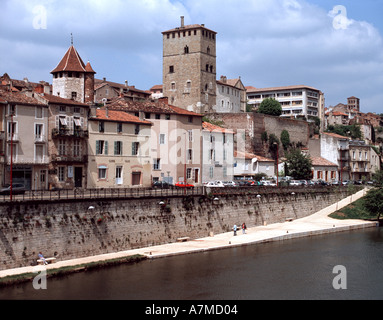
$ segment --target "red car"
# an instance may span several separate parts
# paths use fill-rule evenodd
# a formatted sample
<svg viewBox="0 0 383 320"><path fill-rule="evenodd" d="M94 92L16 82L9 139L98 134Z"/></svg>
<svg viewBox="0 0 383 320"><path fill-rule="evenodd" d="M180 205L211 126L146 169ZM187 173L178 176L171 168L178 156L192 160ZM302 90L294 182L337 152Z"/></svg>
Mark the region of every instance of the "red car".
<svg viewBox="0 0 383 320"><path fill-rule="evenodd" d="M178 182L174 185L177 187L184 188L194 188L194 185L183 182Z"/></svg>

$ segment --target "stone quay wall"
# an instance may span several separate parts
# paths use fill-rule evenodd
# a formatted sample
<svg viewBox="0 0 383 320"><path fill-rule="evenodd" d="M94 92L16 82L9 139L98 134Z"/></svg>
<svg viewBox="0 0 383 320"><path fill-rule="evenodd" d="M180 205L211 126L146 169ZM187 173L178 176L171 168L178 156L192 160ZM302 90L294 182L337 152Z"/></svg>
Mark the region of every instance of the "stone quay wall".
<svg viewBox="0 0 383 320"><path fill-rule="evenodd" d="M348 188L324 188L320 189L302 188L216 188L212 190L207 189L204 195L197 195L150 197L119 199L73 199L54 201L23 201L10 203L0 202L0 270L32 265L36 263L37 255L40 251L47 257L56 257L58 261L174 242L181 237L189 237L193 239L231 231L234 224L240 225L244 222L250 227L273 223L284 222L289 218L295 219L310 215L350 195Z"/></svg>

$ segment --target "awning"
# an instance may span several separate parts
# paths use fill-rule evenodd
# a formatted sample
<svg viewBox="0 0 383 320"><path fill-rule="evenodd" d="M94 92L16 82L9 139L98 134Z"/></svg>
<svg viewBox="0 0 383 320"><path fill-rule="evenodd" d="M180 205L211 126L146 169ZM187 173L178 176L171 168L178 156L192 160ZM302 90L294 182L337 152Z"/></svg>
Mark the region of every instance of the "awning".
<svg viewBox="0 0 383 320"><path fill-rule="evenodd" d="M67 126L67 124L66 117L61 117L59 118L60 120L61 125L66 126Z"/></svg>
<svg viewBox="0 0 383 320"><path fill-rule="evenodd" d="M80 128L81 124L80 119L78 118L74 118L74 120L75 126L79 126Z"/></svg>

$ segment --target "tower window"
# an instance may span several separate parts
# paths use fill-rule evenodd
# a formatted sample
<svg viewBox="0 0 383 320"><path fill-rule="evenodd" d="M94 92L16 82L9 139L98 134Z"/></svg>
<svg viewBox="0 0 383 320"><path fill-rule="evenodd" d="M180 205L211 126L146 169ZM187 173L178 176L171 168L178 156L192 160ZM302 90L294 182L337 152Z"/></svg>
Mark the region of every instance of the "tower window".
<svg viewBox="0 0 383 320"><path fill-rule="evenodd" d="M190 47L186 46L184 48L184 53L187 54L189 53L189 48Z"/></svg>
<svg viewBox="0 0 383 320"><path fill-rule="evenodd" d="M174 66L169 66L169 73L174 73Z"/></svg>
<svg viewBox="0 0 383 320"><path fill-rule="evenodd" d="M72 100L75 100L77 97L77 92L72 92L71 95Z"/></svg>
<svg viewBox="0 0 383 320"><path fill-rule="evenodd" d="M210 54L210 47L207 47L207 54Z"/></svg>

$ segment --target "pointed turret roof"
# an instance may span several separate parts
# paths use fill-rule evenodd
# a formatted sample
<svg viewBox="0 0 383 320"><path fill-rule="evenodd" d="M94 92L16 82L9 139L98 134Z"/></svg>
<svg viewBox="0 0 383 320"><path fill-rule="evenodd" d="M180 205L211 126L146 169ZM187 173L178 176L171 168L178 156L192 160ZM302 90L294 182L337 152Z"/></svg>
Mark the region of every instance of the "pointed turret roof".
<svg viewBox="0 0 383 320"><path fill-rule="evenodd" d="M77 51L74 47L75 46L71 45L60 62L59 63L54 70L51 71L51 73L61 72L65 71L74 72L91 72L95 73L91 67L89 61L87 65L86 66Z"/></svg>

